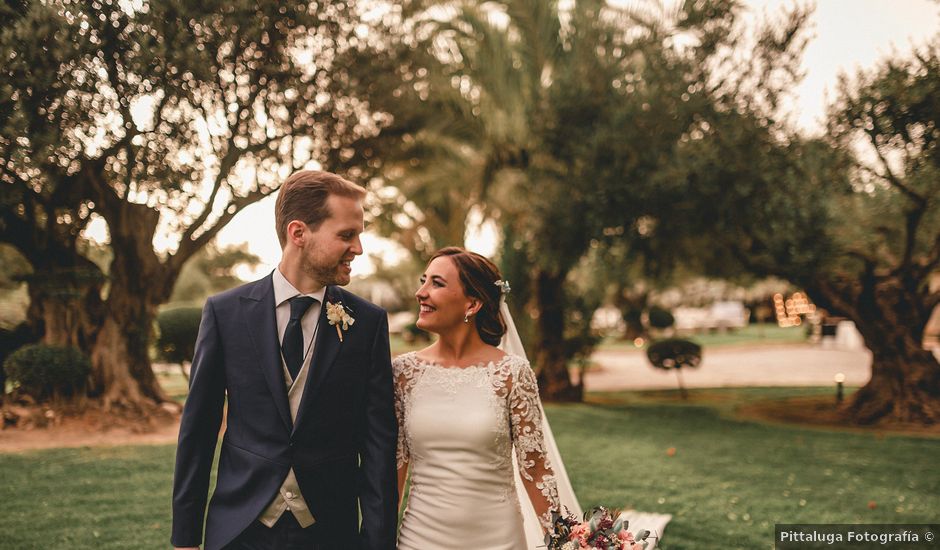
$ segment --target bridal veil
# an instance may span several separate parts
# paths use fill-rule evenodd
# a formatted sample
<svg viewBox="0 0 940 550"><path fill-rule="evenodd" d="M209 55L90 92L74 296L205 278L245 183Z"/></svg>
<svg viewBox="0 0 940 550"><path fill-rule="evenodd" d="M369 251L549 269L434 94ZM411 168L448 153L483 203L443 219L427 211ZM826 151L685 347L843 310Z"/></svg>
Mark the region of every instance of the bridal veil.
<svg viewBox="0 0 940 550"><path fill-rule="evenodd" d="M553 469L556 479L560 502L563 508L562 513L566 510L580 519L582 511L575 495L547 419L543 409L542 414L543 431L549 462ZM515 452L513 452L513 462L516 492L522 510L527 548L531 550L545 546L542 529L535 511L524 488L519 472ZM507 353L526 358L527 356L507 305L504 296L501 300L500 310L507 329L498 347Z"/></svg>

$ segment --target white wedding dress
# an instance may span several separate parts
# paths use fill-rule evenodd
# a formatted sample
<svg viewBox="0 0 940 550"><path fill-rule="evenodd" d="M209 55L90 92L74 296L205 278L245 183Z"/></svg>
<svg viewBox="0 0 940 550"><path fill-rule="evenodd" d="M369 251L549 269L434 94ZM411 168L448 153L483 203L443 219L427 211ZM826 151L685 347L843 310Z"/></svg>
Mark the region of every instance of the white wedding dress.
<svg viewBox="0 0 940 550"><path fill-rule="evenodd" d="M398 465L410 465L411 489L399 536L399 550L423 550L477 548L513 550L531 548L534 541L525 537L527 529L540 539L540 533L524 523L520 498L530 500L540 522L550 521L551 511L559 509L557 484L543 430L543 416L534 374L525 358L510 353L498 361L464 368L447 367L423 360L412 351L393 360L396 390L396 410L399 420ZM526 495L519 497L513 471L513 456L518 456L518 468Z"/></svg>

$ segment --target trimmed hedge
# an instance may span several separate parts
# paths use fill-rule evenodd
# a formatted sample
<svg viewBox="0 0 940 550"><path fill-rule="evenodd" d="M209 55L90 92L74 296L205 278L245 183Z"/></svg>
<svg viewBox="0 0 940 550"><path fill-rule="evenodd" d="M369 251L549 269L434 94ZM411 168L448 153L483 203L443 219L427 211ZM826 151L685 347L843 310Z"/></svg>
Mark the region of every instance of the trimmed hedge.
<svg viewBox="0 0 940 550"><path fill-rule="evenodd" d="M659 329L665 329L673 326L675 322L675 318L669 310L658 306L652 306L648 312L648 320L651 327Z"/></svg>
<svg viewBox="0 0 940 550"><path fill-rule="evenodd" d="M31 344L37 343L39 340L38 336L33 333L30 327L26 322L22 322L11 329L0 328L0 366L14 352L24 346Z"/></svg>
<svg viewBox="0 0 940 550"><path fill-rule="evenodd" d="M157 319L159 334L156 345L160 358L166 362L175 363L191 362L194 356L195 346L201 319L201 309L197 307L180 307L163 311L158 314Z"/></svg>
<svg viewBox="0 0 940 550"><path fill-rule="evenodd" d="M702 354L702 346L688 340L676 338L671 338L658 341L650 345L647 351L647 356L654 367L668 370L686 368L694 368L700 365Z"/></svg>
<svg viewBox="0 0 940 550"><path fill-rule="evenodd" d="M404 327L402 334L402 338L407 343L413 343L422 341L429 342L431 341L431 335L417 326L416 322L413 322Z"/></svg>
<svg viewBox="0 0 940 550"><path fill-rule="evenodd" d="M75 395L85 389L91 369L91 363L87 356L76 348L41 344L33 344L22 347L8 357L4 363L4 369L9 379L20 391L29 395L40 402L53 397L67 397Z"/></svg>
<svg viewBox="0 0 940 550"><path fill-rule="evenodd" d="M0 405L4 400L4 395L6 391L6 383L7 377L3 364L10 355L18 349L28 344L36 343L39 339L32 331L29 325L25 321L11 329L0 328Z"/></svg>

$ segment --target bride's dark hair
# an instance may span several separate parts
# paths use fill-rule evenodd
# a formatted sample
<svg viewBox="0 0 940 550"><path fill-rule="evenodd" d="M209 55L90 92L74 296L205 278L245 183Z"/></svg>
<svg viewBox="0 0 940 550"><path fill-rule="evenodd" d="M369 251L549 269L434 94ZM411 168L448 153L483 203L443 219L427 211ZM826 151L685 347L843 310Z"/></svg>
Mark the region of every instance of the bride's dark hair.
<svg viewBox="0 0 940 550"><path fill-rule="evenodd" d="M479 254L471 252L459 247L445 247L434 253L429 261L446 256L452 260L458 271L461 284L465 294L480 301L482 306L478 313L473 317L478 334L485 343L495 346L499 344L506 331L506 325L500 311L501 288L495 284L501 277L498 267L489 259Z"/></svg>

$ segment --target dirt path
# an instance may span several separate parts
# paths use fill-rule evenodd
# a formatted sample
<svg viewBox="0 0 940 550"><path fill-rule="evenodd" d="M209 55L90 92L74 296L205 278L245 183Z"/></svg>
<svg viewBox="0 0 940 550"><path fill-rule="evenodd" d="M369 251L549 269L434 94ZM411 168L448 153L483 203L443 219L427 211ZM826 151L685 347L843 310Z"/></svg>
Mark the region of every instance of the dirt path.
<svg viewBox="0 0 940 550"><path fill-rule="evenodd" d="M108 446L165 444L176 443L180 426L178 421L169 422L145 432L119 427L102 430L100 426L74 420L65 420L62 424L48 428L24 430L10 429L0 430L0 453L14 453L40 449L89 447L94 446Z"/></svg>
<svg viewBox="0 0 940 550"><path fill-rule="evenodd" d="M701 367L683 374L686 387L769 386L791 386L832 385L835 373L844 373L847 386L861 386L870 376L871 355L867 350L852 350L828 349L810 345L767 346L763 345L706 349ZM0 453L19 452L36 449L72 447L175 443L178 435L178 422L158 426L144 433L122 427L100 428L110 424L100 421L92 422L67 421L60 425L47 429L23 430L0 430ZM676 374L651 368L642 351L605 351L596 352L593 357L598 367L587 373L585 382L588 391L606 391L652 389L672 389L676 387Z"/></svg>
<svg viewBox="0 0 940 550"><path fill-rule="evenodd" d="M842 372L847 386L862 386L870 377L871 354L867 349L849 350L800 344L794 345L731 346L705 349L701 365L695 369L681 372L687 388L762 386L823 386L834 385L834 375ZM591 357L599 367L588 372L585 377L585 386L588 391L604 391L658 389L672 389L677 387L676 373L653 368L649 363L644 352L639 350L601 350Z"/></svg>

